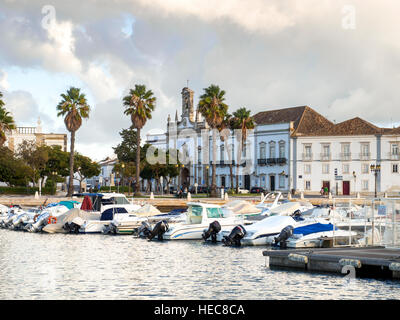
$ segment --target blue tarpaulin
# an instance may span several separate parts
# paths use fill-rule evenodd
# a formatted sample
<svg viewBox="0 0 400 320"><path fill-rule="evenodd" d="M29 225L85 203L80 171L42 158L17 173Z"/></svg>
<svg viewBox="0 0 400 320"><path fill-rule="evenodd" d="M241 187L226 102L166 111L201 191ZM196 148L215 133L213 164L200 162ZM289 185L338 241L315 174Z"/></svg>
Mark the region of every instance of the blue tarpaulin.
<svg viewBox="0 0 400 320"><path fill-rule="evenodd" d="M300 227L294 229L293 234L301 234L305 236L306 235L319 232L331 231L335 230L333 225L329 223L329 224L316 223L314 224L308 225ZM335 228L336 231L338 229L336 228Z"/></svg>

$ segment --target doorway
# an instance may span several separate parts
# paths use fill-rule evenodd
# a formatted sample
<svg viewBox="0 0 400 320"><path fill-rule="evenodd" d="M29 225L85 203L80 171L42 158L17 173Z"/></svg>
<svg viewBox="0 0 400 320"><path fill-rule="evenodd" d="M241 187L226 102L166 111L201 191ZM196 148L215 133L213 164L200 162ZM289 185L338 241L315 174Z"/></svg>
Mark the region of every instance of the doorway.
<svg viewBox="0 0 400 320"><path fill-rule="evenodd" d="M342 189L343 191L343 195L350 195L350 181L343 181Z"/></svg>
<svg viewBox="0 0 400 320"><path fill-rule="evenodd" d="M270 175L270 191L275 191L275 177L274 175Z"/></svg>
<svg viewBox="0 0 400 320"><path fill-rule="evenodd" d="M323 181L323 185L321 186L325 189L326 188L329 190L327 191L329 194L330 190L330 181Z"/></svg>
<svg viewBox="0 0 400 320"><path fill-rule="evenodd" d="M245 189L250 190L250 175L245 175Z"/></svg>
<svg viewBox="0 0 400 320"><path fill-rule="evenodd" d="M225 176L222 176L221 179L221 187L225 188Z"/></svg>

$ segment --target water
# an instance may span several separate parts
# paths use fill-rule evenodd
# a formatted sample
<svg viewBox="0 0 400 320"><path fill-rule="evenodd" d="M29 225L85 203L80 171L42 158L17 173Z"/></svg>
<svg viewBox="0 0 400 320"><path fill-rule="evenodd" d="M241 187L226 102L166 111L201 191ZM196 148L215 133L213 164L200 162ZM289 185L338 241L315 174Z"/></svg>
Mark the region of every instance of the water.
<svg viewBox="0 0 400 320"><path fill-rule="evenodd" d="M221 245L205 244L201 241L178 241L152 242L127 236L52 234L38 234L0 229L0 299L200 299L214 299L221 300L250 299L254 300L265 299L400 299L400 281L363 279L355 279L350 283L345 277L338 275L307 273L272 270L268 267L268 258L262 256L262 247L227 248Z"/></svg>

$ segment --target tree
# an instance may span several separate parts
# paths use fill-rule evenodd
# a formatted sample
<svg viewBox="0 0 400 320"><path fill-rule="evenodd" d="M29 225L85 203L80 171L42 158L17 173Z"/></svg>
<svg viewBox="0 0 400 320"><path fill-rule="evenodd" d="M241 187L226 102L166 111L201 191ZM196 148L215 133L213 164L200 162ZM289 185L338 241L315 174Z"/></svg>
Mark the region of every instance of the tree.
<svg viewBox="0 0 400 320"><path fill-rule="evenodd" d="M216 145L216 131L223 121L228 109L228 105L224 104L225 96L225 91L220 89L219 86L211 84L208 88L204 88L205 93L201 95L198 107L199 111L205 119L207 123L212 130L212 149L213 153L212 170L212 174L211 197L217 197L216 188L216 160L217 156Z"/></svg>
<svg viewBox="0 0 400 320"><path fill-rule="evenodd" d="M113 169L113 173L117 173L117 172L121 174L123 178L123 186L126 179L128 182L128 186L131 186L133 182L135 174L136 174L136 167L135 162L120 162L116 163Z"/></svg>
<svg viewBox="0 0 400 320"><path fill-rule="evenodd" d="M48 160L45 167L40 174L43 176L53 176L56 174L57 178L56 179L58 183L63 181L62 177L67 177L69 174L69 159L70 153L62 150L61 146L42 146L47 152L48 156Z"/></svg>
<svg viewBox="0 0 400 320"><path fill-rule="evenodd" d="M141 130L144 126L146 124L147 120L152 118L151 113L155 107L156 98L151 90L147 90L145 85L135 85L135 89L130 89L129 94L123 98L123 104L125 108L124 114L130 115L133 127L137 129L137 141L136 164L136 191L135 195L140 195L139 176L140 178L140 134Z"/></svg>
<svg viewBox="0 0 400 320"><path fill-rule="evenodd" d="M69 164L69 183L67 196L72 196L73 192L74 166L74 156L75 134L77 130L81 127L82 123L82 119L89 119L90 107L87 102L85 94L81 93L79 88L70 87L66 94L61 94L62 99L57 106L58 116L64 116L64 122L68 131L71 133L71 142Z"/></svg>
<svg viewBox="0 0 400 320"><path fill-rule="evenodd" d="M74 158L74 172L78 173L79 177L77 180L79 181L80 189L81 191L82 189L82 184L83 180L99 175L101 171L101 169L100 165L96 162L92 161L89 157L84 156L78 153L75 153Z"/></svg>
<svg viewBox="0 0 400 320"><path fill-rule="evenodd" d="M28 183L27 177L30 177L32 174L32 170L30 166L26 165L24 161L20 159L15 158L14 154L11 150L6 147L0 147L0 181L7 183L10 186L26 186Z"/></svg>
<svg viewBox="0 0 400 320"><path fill-rule="evenodd" d="M238 141L239 147L237 148L236 179L236 193L240 192L239 191L239 185L238 181L239 177L239 169L243 147L247 138L248 130L253 129L255 126L252 118L250 115L251 111L244 107L237 110L233 113L232 124L232 129L241 129L241 141Z"/></svg>
<svg viewBox="0 0 400 320"><path fill-rule="evenodd" d="M5 108L5 104L2 99L3 95L0 91L0 146L3 146L6 140L6 136L5 135L6 131L11 131L11 130L16 128L14 120L12 116Z"/></svg>
<svg viewBox="0 0 400 320"><path fill-rule="evenodd" d="M38 146L35 141L25 140L19 145L16 154L18 158L23 160L31 169L30 179L34 185L37 185L39 178L43 177L43 172L44 172L49 158L48 153L46 146Z"/></svg>
<svg viewBox="0 0 400 320"><path fill-rule="evenodd" d="M221 133L221 131L225 131L225 129L228 129L230 133L232 126L232 115L227 113L226 112L225 116L218 129ZM233 173L232 152L227 152L228 156L229 165L230 173L230 188L233 192ZM227 138L228 140L230 135L225 135L224 132L220 135L221 142L225 142Z"/></svg>
<svg viewBox="0 0 400 320"><path fill-rule="evenodd" d="M137 133L136 129L132 126L130 128L126 129L124 129L120 132L119 133L122 139L122 142L115 147L113 147L114 151L114 152L117 156L118 160L122 162L134 162L136 161L137 139Z"/></svg>

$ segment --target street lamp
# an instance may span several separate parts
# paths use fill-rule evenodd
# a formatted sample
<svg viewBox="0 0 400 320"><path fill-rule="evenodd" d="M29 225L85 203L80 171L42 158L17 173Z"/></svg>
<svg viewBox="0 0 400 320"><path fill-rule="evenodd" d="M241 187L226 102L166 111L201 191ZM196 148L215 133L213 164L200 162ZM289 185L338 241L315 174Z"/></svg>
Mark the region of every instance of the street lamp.
<svg viewBox="0 0 400 320"><path fill-rule="evenodd" d="M380 173L381 168L380 164L371 164L370 167L371 171L374 173L375 179L375 199L377 196L377 178L379 171Z"/></svg>
<svg viewBox="0 0 400 320"><path fill-rule="evenodd" d="M122 172L122 191L124 194L124 172L125 164L123 163L121 164Z"/></svg>
<svg viewBox="0 0 400 320"><path fill-rule="evenodd" d="M356 173L354 170L353 172L352 175L353 173L354 183L354 193L356 193Z"/></svg>
<svg viewBox="0 0 400 320"><path fill-rule="evenodd" d="M57 176L57 172L55 171L53 171L52 174L53 180L53 184L55 188L55 190L57 190L56 186L55 177Z"/></svg>
<svg viewBox="0 0 400 320"><path fill-rule="evenodd" d="M117 171L116 174L118 178L118 182L117 193L119 193L119 171Z"/></svg>

